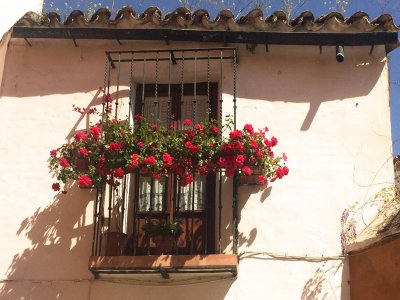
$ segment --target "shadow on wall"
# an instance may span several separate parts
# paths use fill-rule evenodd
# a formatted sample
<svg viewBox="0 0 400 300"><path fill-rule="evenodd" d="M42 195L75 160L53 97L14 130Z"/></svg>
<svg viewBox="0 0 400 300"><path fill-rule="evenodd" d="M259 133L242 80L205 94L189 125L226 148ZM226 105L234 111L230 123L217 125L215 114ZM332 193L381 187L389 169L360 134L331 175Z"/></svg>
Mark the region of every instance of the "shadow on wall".
<svg viewBox="0 0 400 300"><path fill-rule="evenodd" d="M88 258L90 254L92 228L92 224L86 224L86 220L90 219L86 214L86 209L90 201L95 197L95 193L73 187L69 187L67 195L57 195L52 203L43 209L38 208L34 214L21 222L20 227L16 234L20 236L24 236L31 241L32 246L21 253L15 255L7 271L7 281L3 285L0 291L0 299L32 299L36 300L47 299L57 299L66 287L57 288L57 282L88 280L92 277L87 270ZM87 252L87 256L81 254Z"/></svg>
<svg viewBox="0 0 400 300"><path fill-rule="evenodd" d="M309 109L299 130L304 131L308 130L320 107L325 102L346 99L368 95L379 79L386 62L379 57L366 56L357 52L352 54L341 64L337 63L331 58L335 55L321 55L316 52L311 56L298 57L289 51L283 56L274 52L240 57L238 68L237 97L246 106L246 99L255 99L293 103L309 103ZM51 44L31 47L11 46L6 64L4 85L2 89L2 96L15 97L29 97L90 92L104 81L105 47L72 47L69 40L64 46ZM232 70L227 67L226 73L227 78L223 88L225 93L232 94L233 88L230 78ZM121 84L129 86L129 70L121 70ZM112 69L111 74L111 83L116 82L118 76L118 69ZM119 47L114 46L106 49L130 50L130 44ZM135 74L140 78L142 68L139 63L135 68ZM176 75L180 69L180 63L173 65L172 73ZM146 74L153 74L151 64ZM153 77L148 79L149 84L155 82ZM294 47L292 51L302 49Z"/></svg>
<svg viewBox="0 0 400 300"><path fill-rule="evenodd" d="M312 278L307 281L303 289L301 297L302 300L334 299L338 299L349 300L349 296L350 294L349 290L348 265L348 261L342 260L344 261L327 261L323 262L319 268L315 272ZM341 286L332 285L332 281L333 277L338 277L338 272L341 272ZM337 294L338 291L340 295Z"/></svg>

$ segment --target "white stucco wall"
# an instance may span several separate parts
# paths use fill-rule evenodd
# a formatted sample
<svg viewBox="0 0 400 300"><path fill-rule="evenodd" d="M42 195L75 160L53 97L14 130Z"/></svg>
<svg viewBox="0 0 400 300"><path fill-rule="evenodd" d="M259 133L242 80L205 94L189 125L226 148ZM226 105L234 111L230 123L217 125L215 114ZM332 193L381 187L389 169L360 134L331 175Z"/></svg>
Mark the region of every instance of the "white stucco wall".
<svg viewBox="0 0 400 300"><path fill-rule="evenodd" d="M93 194L86 190L71 189L67 195L55 195L50 187L53 180L47 169L48 151L63 143L73 130L87 123L71 110L73 104L84 107L99 100L96 96L97 87L103 84L105 50L128 50L141 47L150 49L168 47L163 44L126 42L121 47L115 42L78 41L79 48L70 41L34 41L33 47L28 47L24 41L12 40L6 64L0 102L0 137L0 162L4 171L0 173L0 194L4 209L0 210L0 234L7 242L0 255L1 297L5 299L18 299L29 295L30 299L144 299L185 299L190 292L190 299L275 299L349 299L347 264L340 257L340 219L342 211L356 202L364 201L380 188L393 181L387 63L383 47L377 47L369 57L369 47L346 47L346 60L341 65L335 62L333 47L324 47L321 55L318 47L269 46L269 53L260 45L254 55L239 45L238 88L238 128L249 122L257 128L267 126L279 140L277 152L287 152L290 175L283 180L274 182L271 188L260 191L255 187L239 186L240 238L241 256L237 280L226 279L205 283L148 286L144 283L118 284L93 280L87 267L92 235ZM232 111L232 64L226 63L222 85L224 115ZM224 192L224 247L227 252L231 251L230 232L230 183L226 182ZM172 43L171 47L206 47L206 45ZM212 79L219 82L219 64L212 69ZM185 75L189 79L193 75L190 66ZM149 66L147 74L154 74ZM179 79L179 71L173 74Z"/></svg>

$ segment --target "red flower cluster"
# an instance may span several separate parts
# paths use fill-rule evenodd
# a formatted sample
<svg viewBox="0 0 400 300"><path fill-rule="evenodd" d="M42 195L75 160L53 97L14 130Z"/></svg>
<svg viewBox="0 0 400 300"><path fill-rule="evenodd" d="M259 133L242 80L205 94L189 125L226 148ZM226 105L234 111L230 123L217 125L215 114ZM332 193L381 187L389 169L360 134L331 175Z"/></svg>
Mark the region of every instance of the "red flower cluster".
<svg viewBox="0 0 400 300"><path fill-rule="evenodd" d="M109 145L108 150L111 152L119 152L125 148L125 143L121 142L111 142Z"/></svg>
<svg viewBox="0 0 400 300"><path fill-rule="evenodd" d="M263 185L288 175L289 170L285 165L286 155L275 157L272 148L277 145L278 141L275 137L266 138L267 128L256 132L251 124L246 124L242 130L233 130L224 139L215 120L201 122L194 125L193 121L188 119L184 120L182 130L176 130L155 124L151 124L140 115L134 115L135 127L131 127L128 122L121 122L108 117L103 118L101 122L89 128L88 132L77 132L72 142L50 151L50 167L56 174L58 180L66 183L68 179L77 180L80 187L101 186L106 183L116 186L120 184L120 180L128 173L134 172L157 179L167 175L175 174L180 186L185 186L193 182L195 174L207 174L211 172L215 172L217 168L224 169L226 176L230 177L237 173L247 176L253 175L257 169L258 184ZM112 100L110 96L106 94L104 101L109 104ZM55 183L52 188L58 191L61 187Z"/></svg>
<svg viewBox="0 0 400 300"><path fill-rule="evenodd" d="M59 165L64 168L70 167L71 166L67 159L65 157L61 157L60 159L59 157Z"/></svg>
<svg viewBox="0 0 400 300"><path fill-rule="evenodd" d="M79 187L83 188L92 186L93 184L93 182L91 178L85 175L83 175L79 177L79 179L78 183Z"/></svg>
<svg viewBox="0 0 400 300"><path fill-rule="evenodd" d="M80 131L81 132L77 132L74 137L76 141L84 140L88 139L88 137L85 133Z"/></svg>
<svg viewBox="0 0 400 300"><path fill-rule="evenodd" d="M222 143L220 157L218 161L218 167L225 169L226 176L231 177L237 172L245 176L249 176L253 174L253 170L257 170L257 173L261 172L263 174L258 176L258 184L263 185L268 185L268 178L272 181L282 178L288 174L289 170L286 166L281 167L281 159L286 161L286 155L283 157L275 157L271 147L277 146L278 140L274 137L266 138L267 128L255 132L252 124L246 124L242 130L235 130L230 133L228 139Z"/></svg>

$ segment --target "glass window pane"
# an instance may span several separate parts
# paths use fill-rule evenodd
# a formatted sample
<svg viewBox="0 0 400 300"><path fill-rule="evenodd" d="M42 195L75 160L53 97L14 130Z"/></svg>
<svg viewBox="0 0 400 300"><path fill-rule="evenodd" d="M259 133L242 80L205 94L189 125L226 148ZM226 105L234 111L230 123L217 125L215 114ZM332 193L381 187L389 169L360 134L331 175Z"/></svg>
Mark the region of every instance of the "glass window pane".
<svg viewBox="0 0 400 300"><path fill-rule="evenodd" d="M192 210L192 206L196 210L204 210L204 203L206 195L206 178L203 174L202 176L197 175L193 183L185 187L181 187L180 204L180 210Z"/></svg>

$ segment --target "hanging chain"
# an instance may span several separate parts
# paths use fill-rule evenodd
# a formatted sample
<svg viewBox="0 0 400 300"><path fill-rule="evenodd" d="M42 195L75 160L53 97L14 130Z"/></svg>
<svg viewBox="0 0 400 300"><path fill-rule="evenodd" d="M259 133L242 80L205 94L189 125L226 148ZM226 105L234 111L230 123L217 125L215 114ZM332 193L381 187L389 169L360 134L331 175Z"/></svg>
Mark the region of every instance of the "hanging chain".
<svg viewBox="0 0 400 300"><path fill-rule="evenodd" d="M223 101L222 96L223 92L222 87L223 89L223 53L221 49L220 54L220 98L219 103L219 118L220 122L219 123L220 131L222 134L222 124L223 120L222 115L222 109Z"/></svg>
<svg viewBox="0 0 400 300"><path fill-rule="evenodd" d="M196 122L196 115L197 97L197 52L195 52L194 65L194 98L192 102L193 106L192 117L193 122Z"/></svg>
<svg viewBox="0 0 400 300"><path fill-rule="evenodd" d="M236 98L236 87L237 69L237 55L236 50L233 50L233 95L234 113L234 128L236 131L237 119L237 114L236 109L237 111Z"/></svg>
<svg viewBox="0 0 400 300"><path fill-rule="evenodd" d="M211 118L211 114L210 99L210 51L208 51L207 62L207 105L208 107L207 112L209 119Z"/></svg>
<svg viewBox="0 0 400 300"><path fill-rule="evenodd" d="M184 101L183 96L184 98L184 66L185 60L184 53L182 50L182 56L181 73L181 98L180 100L181 108L183 107ZM181 128L183 127L183 122L182 118L183 110L182 108L181 110L181 114L180 118Z"/></svg>
<svg viewBox="0 0 400 300"><path fill-rule="evenodd" d="M171 71L172 57L172 53L170 53L169 59L169 63L168 80L168 92L167 109L167 125L170 131L171 127L171 89Z"/></svg>
<svg viewBox="0 0 400 300"><path fill-rule="evenodd" d="M156 58L155 75L155 100L154 104L156 113L155 118L155 124L158 120L159 118L159 114L158 97L158 77L159 59L159 54L160 53L156 52Z"/></svg>
<svg viewBox="0 0 400 300"><path fill-rule="evenodd" d="M130 72L130 87L129 104L129 108L130 112L128 115L128 122L130 122L131 114L133 120L134 113L134 109L133 88L133 70L134 72L133 66L134 58L134 54L133 52L131 57Z"/></svg>
<svg viewBox="0 0 400 300"><path fill-rule="evenodd" d="M146 68L146 58L145 56L143 62L143 66L142 77L143 75L142 82L142 98L141 109L141 113L144 117L144 113L145 97L145 86Z"/></svg>
<svg viewBox="0 0 400 300"><path fill-rule="evenodd" d="M120 79L121 69L121 54L119 54L118 61L118 67L117 84L116 100L115 103L115 118L116 120L118 115L119 97Z"/></svg>
<svg viewBox="0 0 400 300"><path fill-rule="evenodd" d="M102 110L103 116L105 111L106 97L106 88L108 79L107 77L109 65L109 60L107 56L106 57L104 72L104 78L103 93L102 106Z"/></svg>

